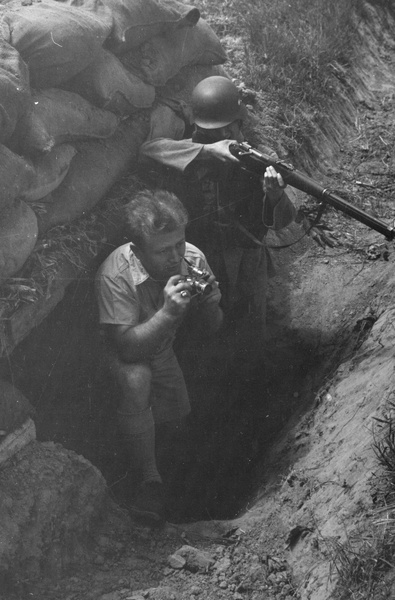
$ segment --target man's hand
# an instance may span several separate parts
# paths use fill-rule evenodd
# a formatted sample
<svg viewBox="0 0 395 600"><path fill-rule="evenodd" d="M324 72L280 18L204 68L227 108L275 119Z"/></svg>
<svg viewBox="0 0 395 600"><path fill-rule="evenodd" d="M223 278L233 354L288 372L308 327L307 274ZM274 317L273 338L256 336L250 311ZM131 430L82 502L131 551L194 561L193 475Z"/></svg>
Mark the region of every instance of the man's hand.
<svg viewBox="0 0 395 600"><path fill-rule="evenodd" d="M205 144L200 154L200 157L205 160L217 160L222 163L239 163L239 160L230 152L229 147L232 144L238 143L234 140L227 140L222 140L209 144Z"/></svg>
<svg viewBox="0 0 395 600"><path fill-rule="evenodd" d="M198 295L198 302L200 306L205 305L214 304L218 304L221 298L218 281L217 283L214 275L210 275L205 281L210 284L212 288L210 292L206 294Z"/></svg>
<svg viewBox="0 0 395 600"><path fill-rule="evenodd" d="M223 321L223 312L219 305L221 297L218 283L216 280L214 275L212 275L206 280L212 287L210 293L199 295L197 305L198 308L197 317L199 328L198 335L210 333L209 334L215 333L221 326Z"/></svg>
<svg viewBox="0 0 395 600"><path fill-rule="evenodd" d="M264 174L263 181L263 188L266 193L269 200L274 204L275 204L279 201L283 194L286 186L280 173L277 172L273 166L268 166Z"/></svg>
<svg viewBox="0 0 395 600"><path fill-rule="evenodd" d="M190 284L183 279L181 275L175 275L169 279L163 291L164 295L164 304L163 309L166 314L173 318L180 318L184 316L191 300L191 293L192 289Z"/></svg>

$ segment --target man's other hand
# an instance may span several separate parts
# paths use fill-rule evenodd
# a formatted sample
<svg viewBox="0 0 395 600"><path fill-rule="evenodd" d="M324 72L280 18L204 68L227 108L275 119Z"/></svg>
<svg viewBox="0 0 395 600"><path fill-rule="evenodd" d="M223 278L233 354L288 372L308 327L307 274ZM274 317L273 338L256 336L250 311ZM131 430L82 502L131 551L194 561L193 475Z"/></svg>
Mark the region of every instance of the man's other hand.
<svg viewBox="0 0 395 600"><path fill-rule="evenodd" d="M286 186L280 173L277 172L273 166L269 166L265 171L263 179L263 188L267 195L270 200L274 203L278 202L282 196L286 187Z"/></svg>
<svg viewBox="0 0 395 600"><path fill-rule="evenodd" d="M190 303L192 289L190 284L186 281L185 281L181 275L175 275L169 279L163 291L164 295L164 304L163 309L170 317L182 317L185 313Z"/></svg>
<svg viewBox="0 0 395 600"><path fill-rule="evenodd" d="M221 295L218 282L216 280L214 275L210 275L205 281L210 284L212 289L209 293L200 295L198 297L198 301L199 305L219 304L220 298L221 300Z"/></svg>

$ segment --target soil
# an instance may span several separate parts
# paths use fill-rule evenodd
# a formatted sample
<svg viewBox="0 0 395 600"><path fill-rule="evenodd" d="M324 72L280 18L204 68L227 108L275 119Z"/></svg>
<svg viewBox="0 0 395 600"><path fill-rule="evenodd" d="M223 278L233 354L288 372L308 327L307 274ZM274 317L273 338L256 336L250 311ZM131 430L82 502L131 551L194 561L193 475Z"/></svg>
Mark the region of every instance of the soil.
<svg viewBox="0 0 395 600"><path fill-rule="evenodd" d="M393 294L395 285L393 245L377 233L329 208L322 219L336 244L322 247L297 228L290 231L287 240L301 239L287 249L272 249L278 275L271 280L268 331L265 344L248 314L217 338L198 348L185 343L182 356L194 406L187 439L172 440L170 457L163 451L171 510L168 522L159 529L130 519L126 507L134 476L128 472L117 442L110 400L114 391L97 363L95 317L86 299L92 291L81 282L68 291L68 298L50 317L42 330L15 355L13 368L21 390L27 389L39 405L37 429L40 442L55 441L93 461L106 478L112 501L93 531L80 562L61 572L57 563L40 579L4 580L2 598L9 600L36 598L43 600L190 600L194 598L248 600L357 598L340 576L354 550L368 541L372 547L379 536L376 524L387 515L381 510L388 491L381 482L386 478L373 447L379 443L395 399L395 367L393 347ZM344 195L389 224L395 217L393 201L395 80L382 75L393 71L395 55L389 47L379 66L381 75L370 79L369 100L358 103L354 128L350 127L324 176ZM44 383L37 363L45 364L45 356L36 357L33 349L55 326L60 350L51 349L59 358ZM372 599L395 598L395 577L390 568L381 573ZM86 346L75 346L83 330ZM297 193L295 200L299 205L307 199ZM200 360L191 366L191 358L198 353ZM29 381L23 379L23 369L29 374Z"/></svg>

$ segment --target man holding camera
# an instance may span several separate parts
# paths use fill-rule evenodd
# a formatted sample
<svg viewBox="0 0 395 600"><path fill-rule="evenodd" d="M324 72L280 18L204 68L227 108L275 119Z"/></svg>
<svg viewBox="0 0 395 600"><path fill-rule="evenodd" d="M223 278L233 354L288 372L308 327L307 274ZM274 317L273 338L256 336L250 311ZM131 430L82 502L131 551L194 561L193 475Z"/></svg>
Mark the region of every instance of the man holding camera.
<svg viewBox="0 0 395 600"><path fill-rule="evenodd" d="M119 426L132 466L141 470L141 486L131 506L131 512L160 522L164 516L164 505L162 479L158 470L155 452L155 425L170 424L176 429L190 410L188 395L183 375L173 350L173 342L178 329L185 319L198 320L199 328L208 332L216 332L221 325L223 316L219 304L221 297L218 285L203 253L185 240L185 229L188 219L186 209L174 194L160 190L146 190L137 194L125 207L131 242L119 247L104 261L97 274L96 285L101 327L106 341L111 369L120 387L121 395L118 410Z"/></svg>

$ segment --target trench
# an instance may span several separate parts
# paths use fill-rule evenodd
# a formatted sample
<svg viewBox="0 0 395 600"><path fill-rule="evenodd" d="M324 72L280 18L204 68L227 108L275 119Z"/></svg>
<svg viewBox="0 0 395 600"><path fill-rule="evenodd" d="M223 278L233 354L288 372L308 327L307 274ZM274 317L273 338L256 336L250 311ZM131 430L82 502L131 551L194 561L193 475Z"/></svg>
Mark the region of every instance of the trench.
<svg viewBox="0 0 395 600"><path fill-rule="evenodd" d="M158 461L168 489L169 521L178 522L213 519L232 519L243 511L263 483L257 473L272 445L294 414L306 411L313 405L316 394L326 377L341 360L342 346L349 342L335 330L329 331L324 339L322 331L314 331L308 325L308 314L304 326L296 328L285 318L290 292L287 276L290 266L283 265L284 281L277 292L282 298L280 315L273 307L269 315L270 334L265 343L252 320L247 315L228 325L221 334L204 342L194 342L185 330L176 347L192 401L192 413L185 431L174 437L164 431L158 432ZM136 476L128 462L118 436L115 407L118 393L107 370L100 342L93 288L93 272L88 272L70 284L64 298L44 321L14 351L1 367L3 377L14 383L26 396L35 408L35 421L38 441L53 441L85 457L103 473L112 496L122 506L127 507L137 483ZM347 137L355 107L351 99L342 100L343 104L334 107L325 131L315 138L316 147L311 149L315 167L321 152L330 157L336 152L336 131ZM360 98L369 97L368 75L362 68L354 75Z"/></svg>
<svg viewBox="0 0 395 600"><path fill-rule="evenodd" d="M263 339L254 322L248 315L228 324L220 334L206 341L195 342L185 329L175 346L186 380L192 403L192 412L185 431L173 437L164 430L158 432L158 462L167 485L169 520L176 522L213 519L231 519L243 512L262 485L259 468L274 442L295 413L303 414L313 405L317 392L327 376L341 361L342 347L347 345L347 332L319 327L315 330L308 324L312 315L305 312L304 324L297 327L290 320L291 284L288 276L293 258L285 253L280 256L281 276L274 281L275 299L268 314L269 336ZM65 296L40 326L34 329L1 366L2 376L15 384L34 406L38 441L53 441L83 456L98 468L106 479L111 495L122 507L127 507L138 482L119 440L115 410L118 392L108 372L100 341L93 287L94 267L68 286ZM331 157L337 152L336 140L341 130L344 140L347 131L353 131L353 116L356 110L355 97L341 96L327 120L326 127L312 141L310 161L303 157L303 162L313 170L322 156ZM369 75L362 66L350 74L359 99L371 96ZM371 55L379 64L377 44L372 44ZM367 46L370 33L365 31L364 36Z"/></svg>
<svg viewBox="0 0 395 600"><path fill-rule="evenodd" d="M320 371L325 362L325 353L317 361L317 341L310 331L293 331L273 310L269 317L271 329L265 343L253 320L248 314L226 324L221 333L206 340L197 341L189 337L186 327L176 341L176 351L185 376L192 404L192 412L184 430L175 434L162 428L157 431L158 463L166 485L170 522L181 522L212 519L230 519L241 513L261 484L255 476L255 471L273 442L296 409L308 408L314 396L312 389L324 375ZM6 377L20 389L34 406L38 441L52 441L86 458L100 470L107 482L111 495L120 506L127 508L137 484L137 476L129 462L119 439L116 418L117 390L106 366L105 356L101 346L93 287L93 271L69 286L65 297L42 324L33 331L15 350L6 368ZM287 312L286 285L282 283L282 312ZM312 384L312 371L317 373Z"/></svg>

